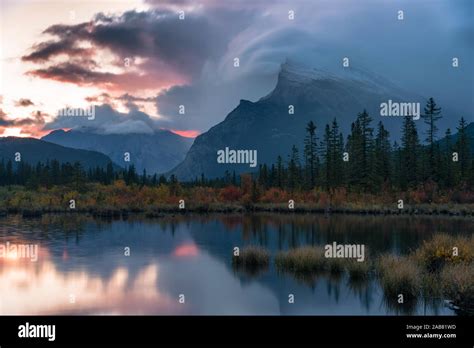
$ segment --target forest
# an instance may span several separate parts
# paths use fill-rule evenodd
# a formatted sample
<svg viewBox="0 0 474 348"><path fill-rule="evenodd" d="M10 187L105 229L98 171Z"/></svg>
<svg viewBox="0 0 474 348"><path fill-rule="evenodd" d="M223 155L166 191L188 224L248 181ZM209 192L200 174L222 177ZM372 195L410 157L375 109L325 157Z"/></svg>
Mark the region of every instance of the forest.
<svg viewBox="0 0 474 348"><path fill-rule="evenodd" d="M441 141L437 123L441 117L441 109L431 97L425 107L422 119L428 127L426 133L420 134L412 117L403 117L400 142L391 142L389 133L380 121L374 128L371 116L365 110L359 113L351 126L351 133L344 139L336 119L320 130L312 120L308 123L305 130L304 148L300 150L294 145L287 159L279 156L273 164L260 164L257 171L239 175L229 171L220 179L207 179L203 173L191 182L179 182L176 177L155 174L137 173L134 166L117 170L110 162L106 168L84 169L80 163L60 163L55 160L34 165L22 162L15 165L10 161L0 161L0 186L19 187L24 191L43 192L59 187L82 194L94 195L98 192L108 197L105 201L94 198L92 205L121 207L116 201L126 202L127 207L135 201L134 208L167 204L176 205L181 198L199 205L237 202L245 206L270 203L284 203L291 199L304 203L321 207L336 207L353 203L361 206L377 203L389 204L401 198L410 203L419 204L474 203L473 185L474 181L474 166L467 120L461 118L456 129L457 133L454 140L450 129L445 130ZM128 196L128 200L115 199L109 186L121 188L114 193ZM17 207L21 208L21 203L17 202Z"/></svg>

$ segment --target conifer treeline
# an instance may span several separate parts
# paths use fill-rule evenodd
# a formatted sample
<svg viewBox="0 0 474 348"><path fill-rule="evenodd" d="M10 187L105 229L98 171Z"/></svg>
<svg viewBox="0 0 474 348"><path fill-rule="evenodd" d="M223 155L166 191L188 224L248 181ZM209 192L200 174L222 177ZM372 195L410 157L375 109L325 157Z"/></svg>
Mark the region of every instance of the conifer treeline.
<svg viewBox="0 0 474 348"><path fill-rule="evenodd" d="M468 124L464 118L459 121L457 141L453 143L450 128L445 133L445 139L441 142L437 141L438 131L437 123L441 117L441 110L431 97L427 102L422 119L427 125L426 137L423 143L412 116L403 118L401 144L390 142L390 135L380 121L374 130L371 116L364 110L351 125L351 131L345 143L336 119L330 125L326 125L319 137L316 125L311 121L307 124L302 161L297 148L294 145L286 162L280 155L272 166L264 165L259 166L258 181L262 188L277 187L290 190L299 189L307 190L317 186L329 189L342 186L362 191L376 192L382 189L395 189L404 190L417 187L422 184L430 182L436 183L442 188L458 187L463 184L472 187L474 180L474 168L469 136L466 129Z"/></svg>
<svg viewBox="0 0 474 348"><path fill-rule="evenodd" d="M309 190L315 187L330 189L343 186L356 191L375 193L385 189L402 190L419 187L426 183L436 183L441 188L465 187L471 190L474 185L474 157L471 152L466 120L462 117L457 128L458 135L456 142L452 140L451 130L447 128L443 142L436 141L438 134L437 122L441 117L441 109L431 97L424 110L422 117L427 126L426 136L422 142L413 117L403 117L401 143L391 143L389 133L380 121L373 129L371 116L364 110L351 125L351 131L345 142L336 118L320 132L313 120L307 124L302 157L299 150L294 144L286 161L280 155L272 165L260 164L258 172L251 175L252 184L257 190L275 187L291 191L300 190ZM104 168L99 167L86 170L78 163L64 163L54 160L33 165L20 161L15 167L10 159L0 162L0 186L11 185L24 185L32 189L57 185L71 185L80 189L88 182L96 182L107 185L119 179L130 185L134 184L154 186L166 184L172 188L180 185L175 176L167 178L163 175L148 175L145 170L141 175L137 173L134 165L118 170L110 163ZM241 183L241 178L227 170L223 178L208 180L203 174L192 182L181 184L185 186L200 186L223 187L231 185L236 186ZM457 161L453 161L454 152L457 156Z"/></svg>
<svg viewBox="0 0 474 348"><path fill-rule="evenodd" d="M82 166L80 162L70 163L61 163L56 160L52 160L45 163L39 162L35 165L20 161L16 167L10 159L6 163L3 159L0 163L0 186L11 185L23 185L36 190L39 186L48 188L57 185L72 185L76 187L81 187L88 182L96 182L107 185L112 183L116 180L122 179L127 184L157 185L178 182L173 176L168 180L164 175L156 176L158 175L148 176L145 170L142 175L137 174L134 164L123 170L118 170L114 169L113 164L109 163L106 168L98 167L85 170Z"/></svg>

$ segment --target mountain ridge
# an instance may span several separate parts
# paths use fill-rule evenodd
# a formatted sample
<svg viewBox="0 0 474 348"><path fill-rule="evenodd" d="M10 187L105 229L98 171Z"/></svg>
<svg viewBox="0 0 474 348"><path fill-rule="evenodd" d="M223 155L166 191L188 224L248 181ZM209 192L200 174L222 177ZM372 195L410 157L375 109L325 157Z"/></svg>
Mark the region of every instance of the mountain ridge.
<svg viewBox="0 0 474 348"><path fill-rule="evenodd" d="M336 117L342 133L346 136L359 113L366 109L373 118L373 128L380 120L390 132L392 141L399 139L404 117L385 117L380 115L380 106L389 100L404 102L420 102L422 108L427 99L412 95L380 76L357 68L348 68L338 73L309 68L286 61L281 67L275 88L269 93L255 102L242 99L236 107L226 116L224 120L196 138L182 163L171 170L168 175L175 174L180 180L191 180L203 174L208 178L222 177L225 172L235 170L237 174L248 170L248 166L239 164L227 165L217 165L216 152L227 147L234 149L253 149L258 151L258 163L274 163L279 154L285 161L293 145L299 147L301 157L306 126L309 121L314 121L317 127L316 136L321 140L324 127ZM417 123L419 133L424 132L425 126L421 119ZM289 113L290 106L293 106L294 114Z"/></svg>
<svg viewBox="0 0 474 348"><path fill-rule="evenodd" d="M55 130L46 135L42 139L53 143L74 148L88 150L93 149L103 153L108 156L115 162L124 167L133 164L139 173L145 169L150 174L166 172L179 163L185 156L194 139L186 138L166 130L162 130L156 131L151 134L141 133L113 134L108 134L94 133L92 129L84 128L65 130ZM125 158L126 151L130 154L130 161L126 163Z"/></svg>
<svg viewBox="0 0 474 348"><path fill-rule="evenodd" d="M12 137L0 137L0 159L7 161L12 160L13 164L17 163L15 160L15 154L19 153L21 157L21 161L34 165L40 162L46 163L48 161L57 160L61 163L68 163L80 162L85 169L100 167L105 168L109 162L113 164L115 169L121 168L111 160L108 156L96 151L84 150L71 148L48 142L43 140L34 138Z"/></svg>

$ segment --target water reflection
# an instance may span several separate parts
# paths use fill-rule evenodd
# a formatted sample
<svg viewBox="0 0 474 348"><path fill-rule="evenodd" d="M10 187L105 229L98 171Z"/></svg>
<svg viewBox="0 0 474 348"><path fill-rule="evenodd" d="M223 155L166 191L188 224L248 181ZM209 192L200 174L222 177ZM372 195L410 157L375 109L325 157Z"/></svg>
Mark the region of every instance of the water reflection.
<svg viewBox="0 0 474 348"><path fill-rule="evenodd" d="M454 233L469 233L472 229L472 220L459 218L339 216L287 215L258 214L254 215L221 215L167 216L153 221L131 216L128 220L102 220L80 215L50 215L37 219L23 219L17 215L0 219L0 243L39 243L39 262L0 257L0 314L279 314L357 314L454 314L438 301L421 300L401 309L385 297L375 281L359 281L344 274L322 274L308 278L278 273L272 264L263 272L249 274L232 268L232 251L235 246L258 245L265 247L273 253L293 247L324 244L328 242L367 244L371 257L387 251L404 255L437 232ZM295 303L287 302L290 293L295 295ZM185 303L179 303L179 294L185 294Z"/></svg>

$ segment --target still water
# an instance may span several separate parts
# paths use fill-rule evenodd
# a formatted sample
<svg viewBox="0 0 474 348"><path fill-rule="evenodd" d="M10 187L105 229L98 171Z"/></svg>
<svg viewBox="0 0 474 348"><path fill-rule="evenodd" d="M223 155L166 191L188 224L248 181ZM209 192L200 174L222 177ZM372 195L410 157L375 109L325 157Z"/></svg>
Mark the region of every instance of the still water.
<svg viewBox="0 0 474 348"><path fill-rule="evenodd" d="M321 276L310 281L298 279L291 275L278 273L272 263L268 269L252 275L232 268L232 251L235 246L257 245L265 247L274 255L280 250L307 245L322 245L331 243L364 244L369 252L368 258L377 257L380 253L407 254L435 233L466 234L473 232L473 219L448 217L377 216L255 214L241 215L180 215L149 219L138 216L115 220L107 220L75 215L47 215L32 220L13 215L0 218L0 243L33 244L38 246L38 262L13 256L0 259L0 314L151 314L298 315L381 315L411 314L450 315L456 314L445 305L443 299L423 299L404 312L387 303L376 279L354 285L345 274L337 277ZM294 294L294 303L288 303L288 294Z"/></svg>

